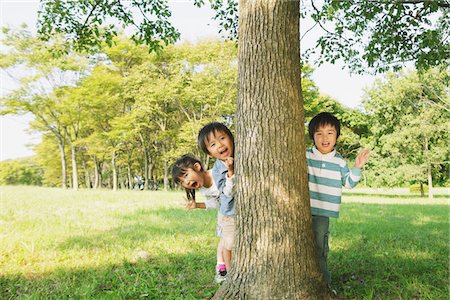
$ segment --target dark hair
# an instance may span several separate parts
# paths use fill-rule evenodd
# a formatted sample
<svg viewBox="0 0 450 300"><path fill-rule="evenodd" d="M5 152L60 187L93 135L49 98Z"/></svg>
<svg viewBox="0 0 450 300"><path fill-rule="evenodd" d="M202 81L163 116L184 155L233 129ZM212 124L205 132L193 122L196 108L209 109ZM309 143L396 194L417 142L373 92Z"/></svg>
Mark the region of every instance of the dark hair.
<svg viewBox="0 0 450 300"><path fill-rule="evenodd" d="M335 116L330 113L326 112L321 112L311 119L308 126L309 136L314 142L314 134L318 129L318 128L326 125L330 125L335 127L337 135L336 137L337 139L340 135L340 122Z"/></svg>
<svg viewBox="0 0 450 300"><path fill-rule="evenodd" d="M208 138L211 133L222 132L228 135L231 140L233 144L233 157L234 155L234 139L233 135L227 126L221 123L217 122L213 122L206 124L200 131L197 139L198 143L201 148L206 154L210 154L208 150L207 149L206 143Z"/></svg>
<svg viewBox="0 0 450 300"><path fill-rule="evenodd" d="M172 169L172 178L178 185L180 182L180 177L181 177L186 173L188 168L189 168L193 169L195 163L199 163L201 167L201 171L204 171L201 161L190 154L187 154L183 155L173 164ZM195 189L191 189L185 188L186 196L188 201L195 201Z"/></svg>
<svg viewBox="0 0 450 300"><path fill-rule="evenodd" d="M194 169L194 164L198 162L201 166L201 170L204 171L201 161L192 155L190 154L184 154L173 164L172 169L172 178L178 185L180 182L180 178L185 174L186 174L188 168Z"/></svg>

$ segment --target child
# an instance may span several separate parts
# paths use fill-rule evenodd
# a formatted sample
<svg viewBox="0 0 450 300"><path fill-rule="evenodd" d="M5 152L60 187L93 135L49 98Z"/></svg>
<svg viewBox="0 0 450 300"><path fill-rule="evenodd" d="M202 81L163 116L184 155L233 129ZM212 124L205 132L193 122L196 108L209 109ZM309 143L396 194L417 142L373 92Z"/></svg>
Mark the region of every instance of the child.
<svg viewBox="0 0 450 300"><path fill-rule="evenodd" d="M212 169L212 175L219 192L219 209L218 230L221 238L221 242L224 248L223 254L227 270L230 270L231 266L232 251L234 242L234 233L235 223L234 219L235 211L233 194L234 180L234 139L232 134L228 128L221 123L215 122L205 125L200 131L198 137L198 143L202 150L211 157L216 158L215 164Z"/></svg>
<svg viewBox="0 0 450 300"><path fill-rule="evenodd" d="M306 152L308 171L311 209L313 225L313 231L315 238L319 260L320 268L327 283L330 284L331 280L331 276L327 266L329 227L329 217L339 218L339 207L341 202L342 186L349 188L353 188L359 181L361 177L361 169L367 161L369 157L369 150L363 149L356 158L354 168L350 171L345 161L336 151L334 147L340 134L340 123L338 119L330 113L322 112L315 116L310 122L308 128L310 137L314 142L314 146Z"/></svg>
<svg viewBox="0 0 450 300"><path fill-rule="evenodd" d="M213 181L211 171L205 171L200 161L195 157L188 155L184 155L175 162L172 168L172 177L175 182L182 185L186 189L186 193L188 201L187 207L191 209L196 208L218 208L219 192ZM217 283L223 282L226 278L227 272L223 257L223 248L220 242L217 249L217 255L216 274L215 279ZM206 199L205 203L201 203L195 201L195 189L199 189L205 197Z"/></svg>

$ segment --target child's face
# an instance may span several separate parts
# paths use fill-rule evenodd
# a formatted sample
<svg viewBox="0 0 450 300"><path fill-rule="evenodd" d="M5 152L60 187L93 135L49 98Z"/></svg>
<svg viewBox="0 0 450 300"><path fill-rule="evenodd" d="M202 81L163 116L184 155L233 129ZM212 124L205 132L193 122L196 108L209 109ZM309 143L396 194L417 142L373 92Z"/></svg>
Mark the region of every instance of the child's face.
<svg viewBox="0 0 450 300"><path fill-rule="evenodd" d="M191 189L196 189L200 188L204 186L204 177L201 171L201 168L200 164L196 163L195 165L194 163L194 169L190 168L187 169L186 173L179 178L180 183L184 188Z"/></svg>
<svg viewBox="0 0 450 300"><path fill-rule="evenodd" d="M325 126L320 126L314 134L314 143L316 147L322 154L326 154L332 152L336 143L337 137L337 132L335 127L331 125L327 124L323 125Z"/></svg>
<svg viewBox="0 0 450 300"><path fill-rule="evenodd" d="M209 134L206 143L206 147L208 151L210 156L217 159L224 160L229 157L233 157L233 143L231 139L227 133L220 131L216 131Z"/></svg>

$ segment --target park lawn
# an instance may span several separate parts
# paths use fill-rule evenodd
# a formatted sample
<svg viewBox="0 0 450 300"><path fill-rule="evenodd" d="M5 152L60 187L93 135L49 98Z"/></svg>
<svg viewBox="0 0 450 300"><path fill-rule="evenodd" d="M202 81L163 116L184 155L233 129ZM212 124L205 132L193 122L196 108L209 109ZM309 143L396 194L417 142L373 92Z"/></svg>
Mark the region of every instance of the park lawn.
<svg viewBox="0 0 450 300"><path fill-rule="evenodd" d="M49 188L0 186L0 299L209 299L218 287L213 280L217 239L215 235L216 211L186 211L183 207L182 192L98 191L81 190L77 192ZM354 199L369 200L379 196L351 195L351 203L343 202L340 219L332 219L329 262L333 278L332 288L344 299L448 299L449 212L448 203L427 205L411 204L383 204L359 203ZM136 253L142 250L150 254L147 260L136 260Z"/></svg>

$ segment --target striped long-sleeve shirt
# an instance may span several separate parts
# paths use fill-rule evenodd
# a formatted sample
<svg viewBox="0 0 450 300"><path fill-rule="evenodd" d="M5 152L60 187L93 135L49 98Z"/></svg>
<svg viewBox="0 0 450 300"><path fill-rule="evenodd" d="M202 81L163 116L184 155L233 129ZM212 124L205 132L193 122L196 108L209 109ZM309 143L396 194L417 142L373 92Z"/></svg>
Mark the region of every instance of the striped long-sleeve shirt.
<svg viewBox="0 0 450 300"><path fill-rule="evenodd" d="M349 169L344 159L334 150L327 154L323 154L314 147L306 151L308 170L311 211L312 215L332 217L339 218L339 213L342 191L342 186L349 188L353 188L359 181L361 177L361 170L358 168Z"/></svg>

